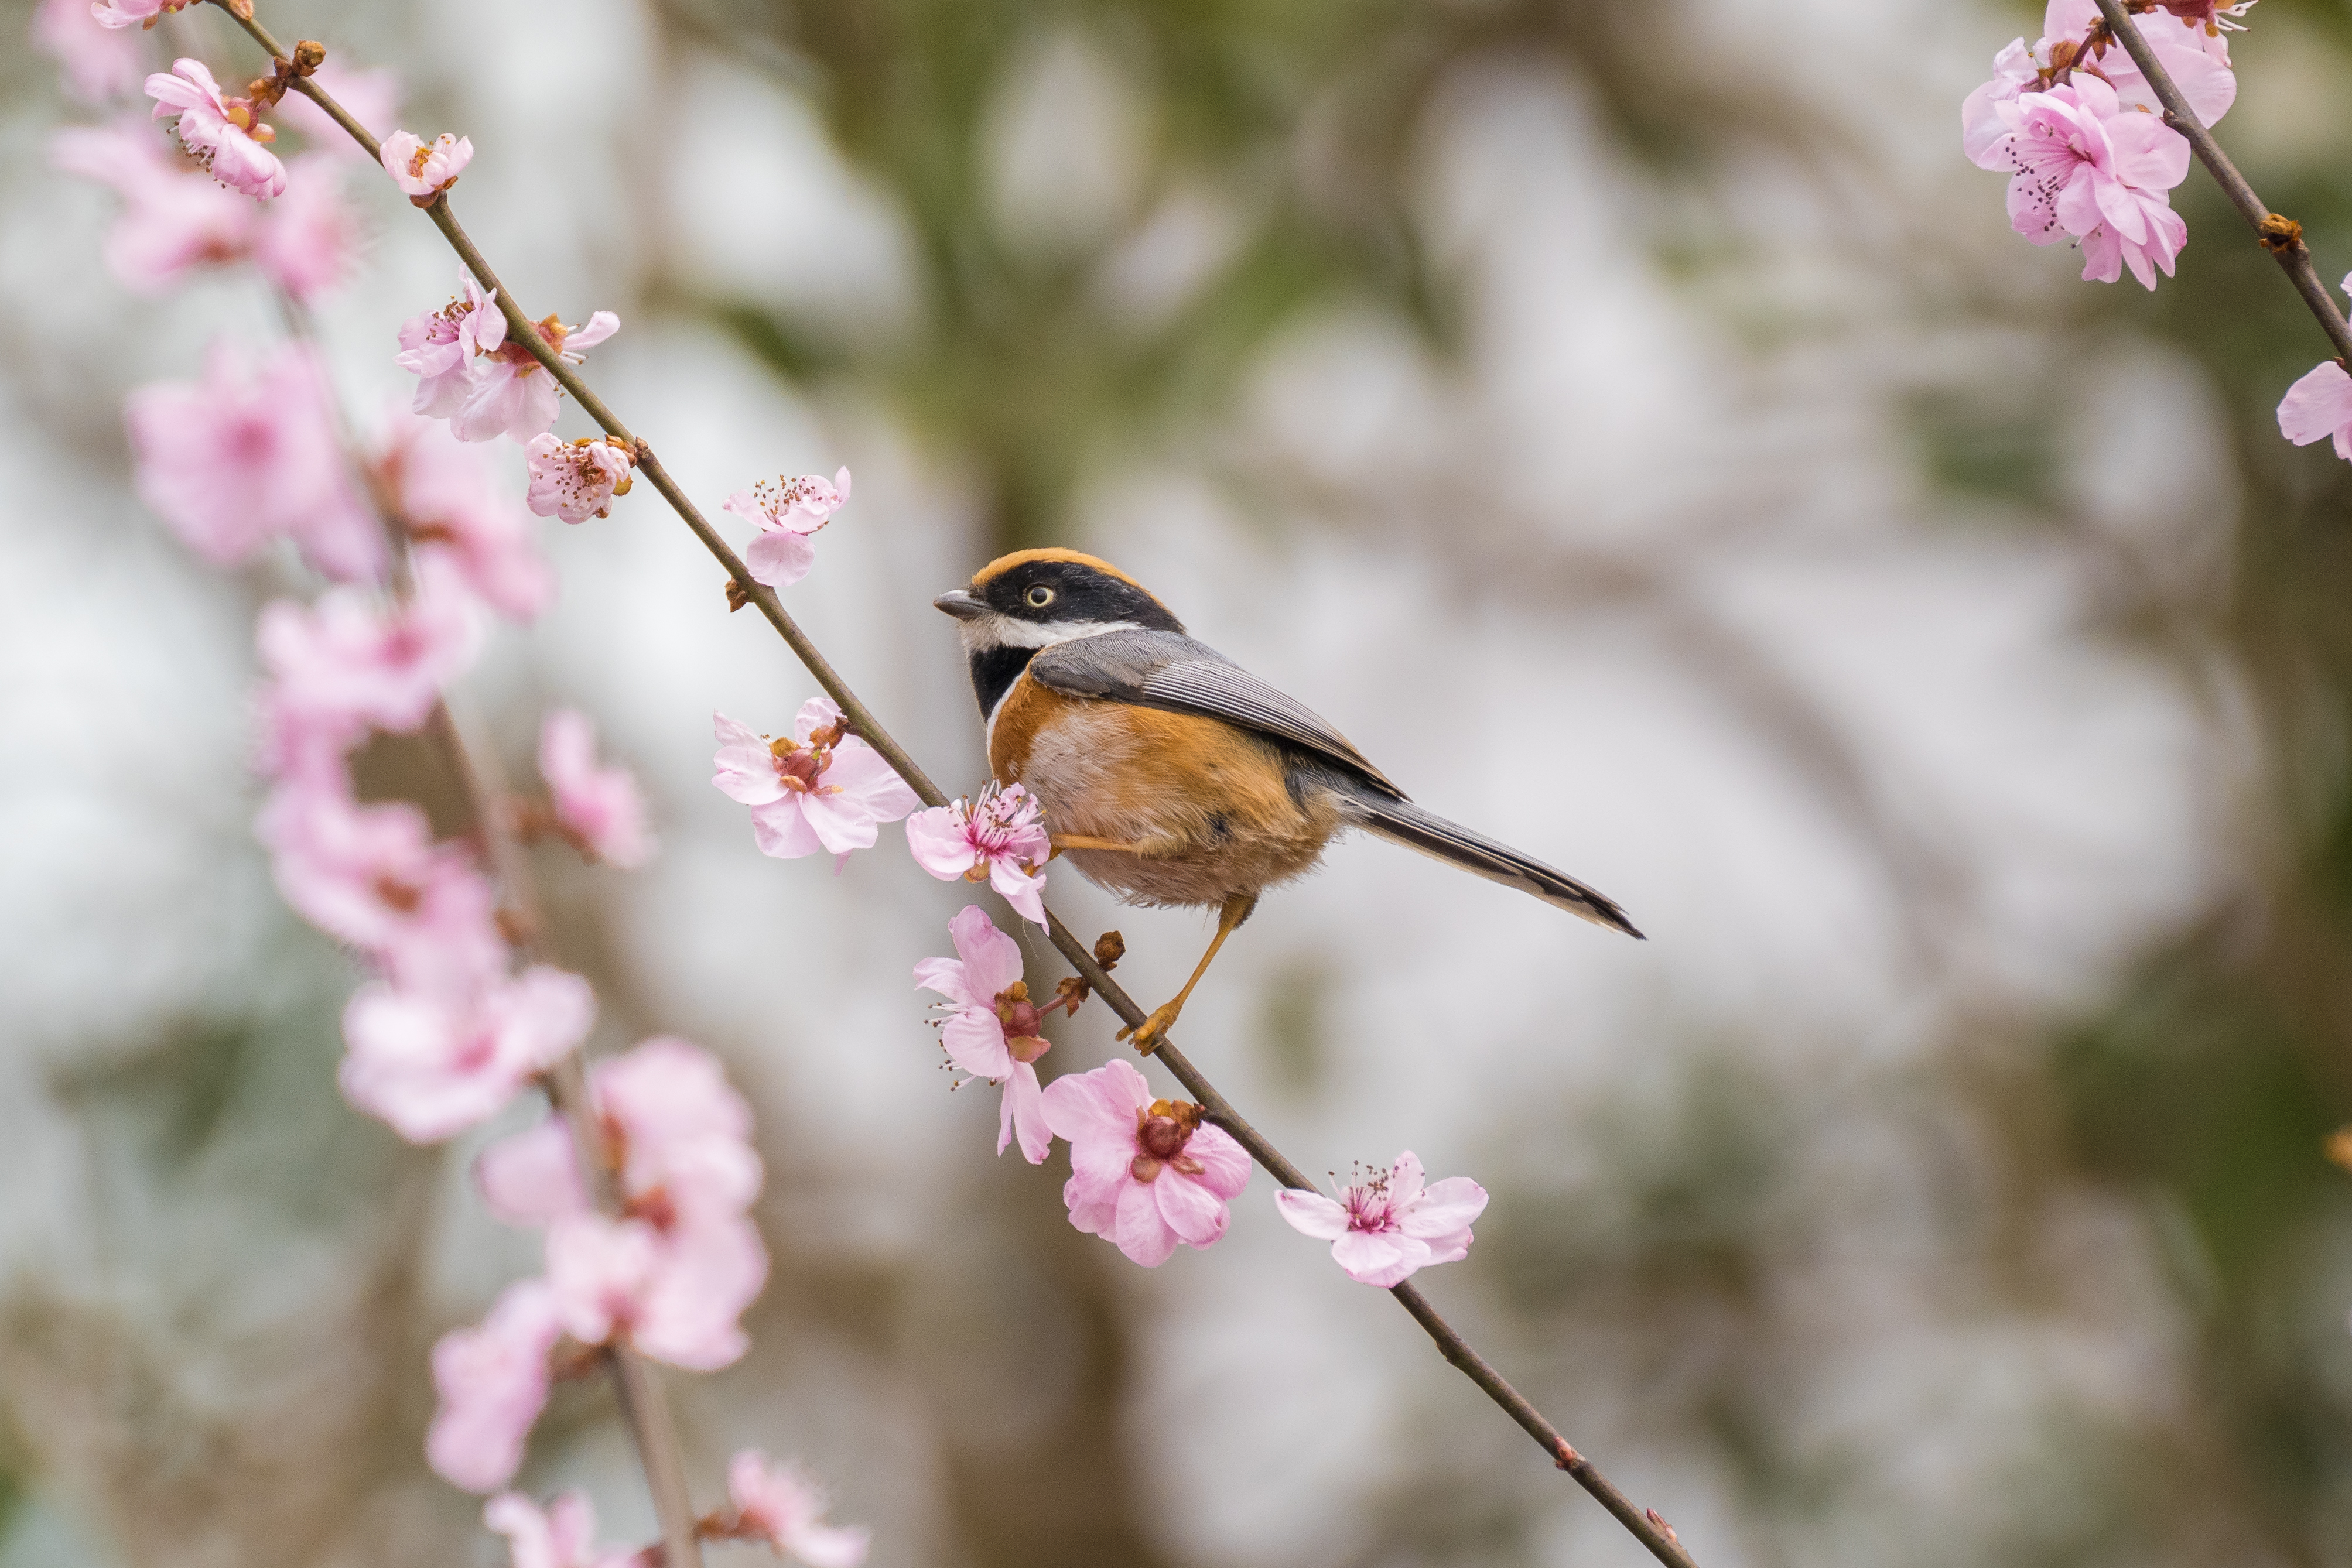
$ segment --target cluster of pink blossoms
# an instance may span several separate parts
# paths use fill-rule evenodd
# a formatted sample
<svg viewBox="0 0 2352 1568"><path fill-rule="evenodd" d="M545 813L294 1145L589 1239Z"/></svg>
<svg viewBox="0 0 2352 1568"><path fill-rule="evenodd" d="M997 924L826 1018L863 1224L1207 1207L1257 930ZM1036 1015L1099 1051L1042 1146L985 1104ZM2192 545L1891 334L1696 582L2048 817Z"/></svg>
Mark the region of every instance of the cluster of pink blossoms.
<svg viewBox="0 0 2352 1568"><path fill-rule="evenodd" d="M520 509L499 495L468 439L541 434L554 414L551 377L516 360L494 309L457 326L452 424L395 413L370 451L344 452L329 375L307 344L291 341L255 353L216 343L198 382L141 387L125 406L139 493L194 553L224 568L288 549L329 582L312 600L274 599L258 617L260 768L270 787L256 825L287 903L355 955L370 974L346 1004L340 1082L348 1100L413 1142L442 1141L494 1117L582 1047L597 1012L588 982L551 965L521 960L478 834L443 840L414 802L361 800L351 764L373 737L443 724L443 691L473 664L489 616L527 622L551 601L554 578ZM595 1066L589 1096L618 1208L598 1209L565 1121L551 1115L485 1150L475 1173L486 1206L508 1223L545 1228L543 1273L509 1285L481 1322L445 1335L431 1358L440 1402L426 1444L434 1468L462 1487L489 1492L511 1479L555 1375L589 1347L624 1343L681 1367L713 1369L744 1353L740 1315L764 1284L768 1258L748 1211L762 1183L747 1107L709 1052L663 1037ZM198 61L147 80L185 156L125 125L66 131L54 147L59 165L113 187L125 204L106 254L124 284L152 293L201 265L250 264L277 288L307 303L348 270L355 225L340 204L330 152L306 152L293 166L319 173L291 187L251 100L226 99ZM590 721L561 709L547 716L539 749L547 799L512 808L520 831L551 831L593 861L634 867L651 853L643 793L626 769L599 763ZM746 1449L730 1469L730 1505L698 1524L706 1537L762 1542L816 1568L856 1568L866 1534L824 1524L823 1499L798 1472ZM180 7L173 0L72 1L37 15L36 35L93 99L136 81L137 24ZM598 1549L592 1512L576 1493L540 1508L509 1492L489 1502L485 1521L508 1537L518 1568L614 1568L649 1562L648 1549ZM551 458L531 452L534 504L549 466L593 468L542 510L578 521L626 486L627 454L573 443ZM387 144L386 168L412 197L445 191L471 152L462 141ZM347 78L362 116L389 115L393 84L383 75ZM538 329L568 359L617 325L603 312L585 329ZM308 102L286 102L311 134L335 128Z"/></svg>
<svg viewBox="0 0 2352 1568"><path fill-rule="evenodd" d="M2042 36L2030 50L2020 37L1996 56L1993 78L1970 92L1962 109L1963 148L1979 167L2011 172L2007 201L2013 229L2039 246L2071 238L2083 250L2084 280L2116 282L2125 267L2152 290L2158 270L2169 277L2187 235L2185 223L2171 210L2168 193L2185 178L2190 152L2185 137L2163 123L2155 93L2119 40L2108 36L2095 0L2049 0ZM2218 121L2234 100L2236 87L2224 35L2250 3L2217 6L2211 0L2185 0L2135 17L2133 22L2203 123Z"/></svg>
<svg viewBox="0 0 2352 1568"><path fill-rule="evenodd" d="M561 391L552 375L520 343L509 339L509 324L493 294L485 294L469 274L460 274L461 294L440 309L415 315L400 328L397 364L419 377L412 408L421 415L449 419L452 434L467 442L489 441L504 435L529 448L550 431L558 414ZM610 338L620 327L616 314L596 310L583 326L567 327L552 316L528 326L553 353L571 363L583 362L583 350ZM552 446L530 453L536 492L544 465L561 460ZM604 481L604 494L583 515L598 514L617 481L617 474ZM551 516L555 508L541 491L533 508Z"/></svg>

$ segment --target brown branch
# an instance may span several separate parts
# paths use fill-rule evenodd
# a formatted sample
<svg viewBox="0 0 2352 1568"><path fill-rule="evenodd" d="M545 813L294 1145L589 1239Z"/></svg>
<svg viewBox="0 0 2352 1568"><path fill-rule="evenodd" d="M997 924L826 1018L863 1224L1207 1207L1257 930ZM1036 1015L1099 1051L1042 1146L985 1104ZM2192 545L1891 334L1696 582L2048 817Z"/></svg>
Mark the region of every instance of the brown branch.
<svg viewBox="0 0 2352 1568"><path fill-rule="evenodd" d="M501 891L500 925L510 944L530 961L546 961L545 924L527 861L514 840L499 799L488 789L445 699L437 697L421 733L452 780L481 843L482 856ZM621 1409L637 1448L663 1531L667 1563L699 1568L701 1558L679 1439L654 1367L622 1334L604 1348ZM564 1118L600 1210L617 1218L621 1211L612 1166L589 1095L583 1051L576 1048L546 1073L545 1085L551 1105ZM346 465L384 538L394 596L404 601L415 591L409 533L380 476L362 453L348 414L329 383L330 412ZM290 336L315 346L311 323L298 303L281 294L278 300ZM336 118L350 131L357 125L337 108Z"/></svg>
<svg viewBox="0 0 2352 1568"><path fill-rule="evenodd" d="M2201 162L2252 229L2258 241L2280 266L2329 339L2340 359L2352 361L2352 327L2315 267L2297 223L2270 212L2191 109L2130 16L2125 0L2097 0L2108 31L2122 45L2149 83L2164 110L2164 121L2186 137Z"/></svg>
<svg viewBox="0 0 2352 1568"><path fill-rule="evenodd" d="M944 805L948 798L888 733L782 606L772 590L759 582L662 466L648 443L630 432L566 361L548 345L455 218L445 192L423 206L485 291L494 290L512 341L520 342L604 430L634 451L638 467L728 572L740 596L757 607L846 716L858 737L871 745L929 806ZM1654 1511L1638 1511L1462 1337L1413 1286L1405 1282L1390 1292L1434 1340L1443 1354L1537 1441L1548 1457L1604 1506L1655 1558L1673 1568L1697 1568L1672 1530ZM1206 1117L1227 1131L1285 1187L1318 1191L1314 1183L1247 1122L1184 1055L1164 1039L1152 1051L1202 1106ZM1049 910L1049 932L1055 946L1125 1023L1135 1028L1148 1014L1100 966L1084 943ZM372 151L376 143L309 78L296 78L291 88L307 95ZM676 1545L670 1511L662 1514L669 1564L698 1563L689 1516L685 1554ZM258 22L229 12L277 61L286 54ZM574 1134L583 1136L584 1095L575 1088L558 1096L579 1106ZM651 1476L656 1466L641 1437L641 1450ZM658 1391L644 1415L658 1414ZM624 1381L624 1409L633 1408Z"/></svg>

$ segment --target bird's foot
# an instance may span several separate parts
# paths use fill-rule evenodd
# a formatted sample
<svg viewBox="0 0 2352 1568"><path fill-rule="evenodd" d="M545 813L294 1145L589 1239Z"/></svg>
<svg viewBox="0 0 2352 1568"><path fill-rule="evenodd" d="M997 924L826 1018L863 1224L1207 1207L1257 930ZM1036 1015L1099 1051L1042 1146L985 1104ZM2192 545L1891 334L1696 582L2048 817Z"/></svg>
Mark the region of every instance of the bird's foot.
<svg viewBox="0 0 2352 1568"><path fill-rule="evenodd" d="M1159 1049L1169 1028L1172 1026L1181 1009L1181 1003L1171 1001L1156 1009L1139 1027L1120 1030L1115 1038L1121 1040L1130 1040L1139 1052L1147 1055Z"/></svg>

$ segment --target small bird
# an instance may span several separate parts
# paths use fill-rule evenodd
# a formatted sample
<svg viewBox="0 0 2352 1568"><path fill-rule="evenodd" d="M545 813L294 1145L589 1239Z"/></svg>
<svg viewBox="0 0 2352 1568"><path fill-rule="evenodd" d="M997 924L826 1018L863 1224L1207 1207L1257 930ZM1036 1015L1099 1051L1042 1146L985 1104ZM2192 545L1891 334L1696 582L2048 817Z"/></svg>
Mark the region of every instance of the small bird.
<svg viewBox="0 0 2352 1568"><path fill-rule="evenodd" d="M1219 908L1218 930L1184 988L1132 1031L1138 1049L1150 1050L1171 1027L1226 939L1249 916L1265 889L1306 873L1341 831L1359 827L1637 938L1643 936L1612 900L1550 867L1419 808L1328 721L1194 639L1160 600L1108 562L1063 548L1005 555L933 603L957 620L998 781L1023 784L1038 801L1053 844L1088 879L1137 905Z"/></svg>

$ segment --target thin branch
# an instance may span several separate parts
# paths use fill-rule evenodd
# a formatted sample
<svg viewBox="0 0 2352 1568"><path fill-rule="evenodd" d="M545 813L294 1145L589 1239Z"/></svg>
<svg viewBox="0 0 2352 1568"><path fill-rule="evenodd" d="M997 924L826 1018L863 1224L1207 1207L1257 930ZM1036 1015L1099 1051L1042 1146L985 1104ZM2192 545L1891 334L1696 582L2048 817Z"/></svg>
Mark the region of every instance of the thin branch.
<svg viewBox="0 0 2352 1568"><path fill-rule="evenodd" d="M519 342L611 437L629 445L642 472L729 574L744 598L763 614L865 739L928 805L945 805L948 798L888 733L782 607L772 590L752 578L748 568L665 470L647 442L631 433L575 371L545 340L457 221L445 191L423 207L485 291L495 291L511 341ZM1675 1568L1697 1568L1672 1530L1654 1511L1639 1511L1439 1314L1417 1289L1406 1282L1391 1292L1436 1343L1443 1354L1529 1434L1550 1458L1606 1508L1657 1560ZM1206 1117L1235 1136L1255 1160L1286 1187L1317 1191L1316 1185L1244 1118L1186 1057L1164 1039L1152 1051L1202 1107ZM1130 1027L1142 1025L1148 1014L1102 967L1065 923L1048 911L1049 933L1055 946L1119 1018ZM372 151L376 143L307 76L291 82ZM278 60L289 57L257 20L236 16L239 25ZM698 1563L698 1557L672 1555L669 1563Z"/></svg>
<svg viewBox="0 0 2352 1568"><path fill-rule="evenodd" d="M528 862L511 832L499 796L484 787L483 777L445 699L437 697L421 733L456 787L481 844L482 854L501 891L501 923L509 942L530 961L546 961L544 918ZM605 1347L616 1396L636 1447L663 1531L666 1563L699 1568L701 1557L681 1448L661 1385L649 1363L623 1335ZM547 1072L545 1084L550 1100L569 1128L582 1170L587 1171L598 1207L615 1218L620 1212L614 1172L589 1096L583 1052L576 1048ZM345 408L330 386L328 402L347 467L384 538L393 592L404 601L415 591L409 533L379 475L366 460ZM312 324L299 304L281 293L278 301L290 336L314 345ZM356 124L337 109L335 117L351 131Z"/></svg>
<svg viewBox="0 0 2352 1568"><path fill-rule="evenodd" d="M2133 20L2125 0L2097 0L2105 26L2144 75L2165 110L2164 120L2188 139L2196 154L2290 279L2341 358L2352 362L2352 326L2321 277L2303 240L2301 224L2270 212L2190 107Z"/></svg>

